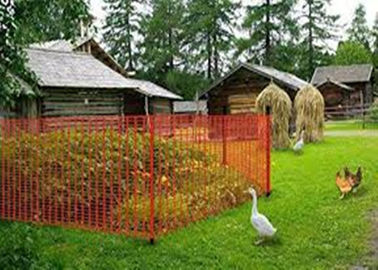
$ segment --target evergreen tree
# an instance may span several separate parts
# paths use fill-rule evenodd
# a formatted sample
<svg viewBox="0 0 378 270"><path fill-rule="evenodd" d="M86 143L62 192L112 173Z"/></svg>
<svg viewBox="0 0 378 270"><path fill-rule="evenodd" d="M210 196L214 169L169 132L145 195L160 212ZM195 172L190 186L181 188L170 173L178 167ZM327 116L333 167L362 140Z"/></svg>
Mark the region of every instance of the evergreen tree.
<svg viewBox="0 0 378 270"><path fill-rule="evenodd" d="M4 0L0 2L0 60L0 99L2 105L12 106L16 98L23 94L32 95L34 91L36 79L33 73L28 70L25 65L26 57L23 49L30 43L39 42L55 39L74 39L79 35L80 29L80 22L90 23L92 19L89 13L89 8L85 0L73 0L69 1L63 0L17 0L13 2L12 0ZM32 87L32 91L24 92L21 86L21 80L29 83Z"/></svg>
<svg viewBox="0 0 378 270"><path fill-rule="evenodd" d="M378 14L377 12L375 22L373 27L372 34L373 46L372 44L373 58L373 62L376 68L378 68Z"/></svg>
<svg viewBox="0 0 378 270"><path fill-rule="evenodd" d="M182 64L182 56L181 52L183 44L183 23L184 11L185 9L182 0L156 0L151 1L152 13L147 15L142 21L141 26L141 34L143 37L143 41L138 45L141 49L141 58L146 71L153 76L153 81L161 81L162 79L168 72L173 70Z"/></svg>
<svg viewBox="0 0 378 270"><path fill-rule="evenodd" d="M360 43L358 42L348 41L346 42L341 42L336 52L333 63L336 65L342 65L363 64L371 64L372 62L372 56L371 52Z"/></svg>
<svg viewBox="0 0 378 270"><path fill-rule="evenodd" d="M107 15L103 29L104 31L103 39L109 48L109 53L124 67L126 67L131 70L134 70L137 61L136 56L135 37L140 28L141 15L137 10L137 4L141 2L140 0L105 0Z"/></svg>
<svg viewBox="0 0 378 270"><path fill-rule="evenodd" d="M304 22L301 27L305 38L303 42L306 48L304 53L307 60L307 69L304 75L307 79L310 79L316 67L324 64L322 60L324 59L325 53L329 48L327 45L328 42L336 37L334 33L337 27L337 22L339 18L339 15L328 15L326 6L330 4L330 0L306 0L303 6L304 14Z"/></svg>
<svg viewBox="0 0 378 270"><path fill-rule="evenodd" d="M0 106L10 106L14 105L14 100L22 94L26 94L29 95L34 93L23 93L21 88L20 79L22 79L33 85L34 81L35 81L30 71L25 68L25 55L17 39L16 34L19 28L15 19L15 8L13 0L8 0L4 1L0 1L0 35L1 37L0 42Z"/></svg>
<svg viewBox="0 0 378 270"><path fill-rule="evenodd" d="M206 79L201 75L190 72L188 70L180 71L177 70L168 72L162 84L168 89L180 95L186 100L193 100L197 92L202 90L208 88L210 84L210 81Z"/></svg>
<svg viewBox="0 0 378 270"><path fill-rule="evenodd" d="M349 40L355 42L359 43L363 45L368 49L370 49L369 43L370 35L370 31L366 18L366 12L365 7L361 4L359 4L355 10L353 19L350 27L347 31L347 32L349 36Z"/></svg>
<svg viewBox="0 0 378 270"><path fill-rule="evenodd" d="M17 40L25 44L36 42L47 41L57 39L74 39L80 36L80 22L90 25L92 21L92 17L89 13L89 8L87 0L53 0L16 0L15 15L15 20L19 26L16 35Z"/></svg>
<svg viewBox="0 0 378 270"><path fill-rule="evenodd" d="M193 63L195 68L201 69L205 64L207 69L206 74L209 79L217 78L221 75L222 67L226 65L229 57L229 52L233 45L234 37L233 28L235 25L234 19L239 3L234 3L237 1L225 0L189 0L188 7L188 14L186 17L186 22L187 27L186 31L188 48L187 52L191 57L191 63Z"/></svg>
<svg viewBox="0 0 378 270"><path fill-rule="evenodd" d="M281 44L288 40L293 41L298 35L298 28L292 13L296 0L264 0L262 4L257 4L247 7L247 14L242 25L243 29L248 32L248 37L240 39L238 43L239 53L243 52L247 52L248 56L253 58L259 61L263 60L264 64L269 65L273 63L275 46L279 46L282 50Z"/></svg>

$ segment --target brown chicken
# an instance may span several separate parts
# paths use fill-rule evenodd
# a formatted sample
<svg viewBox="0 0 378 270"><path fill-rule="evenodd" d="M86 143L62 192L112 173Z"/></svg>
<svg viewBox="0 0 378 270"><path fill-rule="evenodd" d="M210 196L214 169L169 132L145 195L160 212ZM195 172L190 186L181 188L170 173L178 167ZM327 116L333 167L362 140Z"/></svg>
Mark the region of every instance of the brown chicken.
<svg viewBox="0 0 378 270"><path fill-rule="evenodd" d="M344 177L342 177L340 172L339 171L336 175L336 184L338 187L341 193L340 199L343 199L345 195L352 191L355 192L360 184L362 180L362 170L360 166L355 174L352 174L349 169L346 166L344 169Z"/></svg>
<svg viewBox="0 0 378 270"><path fill-rule="evenodd" d="M352 187L352 191L355 192L356 192L362 180L362 170L360 166L359 166L357 170L356 174L352 174L348 168L346 167L344 170L345 175L345 179L349 182Z"/></svg>
<svg viewBox="0 0 378 270"><path fill-rule="evenodd" d="M339 171L336 175L336 184L338 187L341 193L340 199L343 199L345 195L351 191L352 189L352 187L349 182L344 179L346 178L341 177L341 175Z"/></svg>

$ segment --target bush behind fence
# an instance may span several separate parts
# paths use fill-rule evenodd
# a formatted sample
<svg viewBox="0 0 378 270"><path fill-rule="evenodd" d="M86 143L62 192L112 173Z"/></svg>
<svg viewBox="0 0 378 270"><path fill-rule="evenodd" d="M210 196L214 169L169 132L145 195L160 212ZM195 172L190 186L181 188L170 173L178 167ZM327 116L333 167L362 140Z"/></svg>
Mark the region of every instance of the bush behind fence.
<svg viewBox="0 0 378 270"><path fill-rule="evenodd" d="M270 116L147 116L125 117L83 117L28 119L1 119L1 180L0 213L2 219L33 222L111 232L152 239L173 230L245 202L249 197L243 192L252 184L262 193L270 192Z"/></svg>

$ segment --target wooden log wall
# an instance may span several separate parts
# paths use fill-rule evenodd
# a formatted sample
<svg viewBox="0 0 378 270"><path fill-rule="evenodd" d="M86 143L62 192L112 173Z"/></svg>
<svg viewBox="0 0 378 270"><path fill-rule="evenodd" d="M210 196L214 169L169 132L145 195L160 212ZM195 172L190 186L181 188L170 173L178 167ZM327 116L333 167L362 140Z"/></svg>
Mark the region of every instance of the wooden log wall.
<svg viewBox="0 0 378 270"><path fill-rule="evenodd" d="M41 115L45 117L64 116L74 116L97 115L121 115L123 110L123 93L119 90L103 89L105 90L89 90L51 89L42 89L43 96L41 106Z"/></svg>
<svg viewBox="0 0 378 270"><path fill-rule="evenodd" d="M150 99L150 110L152 114L171 114L172 112L172 106L173 106L171 101L167 99L159 98L152 98L154 99Z"/></svg>
<svg viewBox="0 0 378 270"><path fill-rule="evenodd" d="M333 84L326 84L320 87L319 86L319 90L322 94L325 101L325 106L327 107L331 107L341 105L349 105L350 95L351 91L341 88Z"/></svg>
<svg viewBox="0 0 378 270"><path fill-rule="evenodd" d="M139 94L125 94L124 96L123 107L123 111L124 115L144 115L146 114L145 107L145 98L143 95Z"/></svg>
<svg viewBox="0 0 378 270"><path fill-rule="evenodd" d="M209 98L208 102L210 114L233 114L254 113L256 110L256 100L259 93L269 84L270 80L246 70L241 70L222 83L223 84L212 90L209 94Z"/></svg>
<svg viewBox="0 0 378 270"><path fill-rule="evenodd" d="M228 96L228 104L230 108L230 114L254 113L256 110L256 100L258 95L257 91L253 93L240 94L236 94Z"/></svg>

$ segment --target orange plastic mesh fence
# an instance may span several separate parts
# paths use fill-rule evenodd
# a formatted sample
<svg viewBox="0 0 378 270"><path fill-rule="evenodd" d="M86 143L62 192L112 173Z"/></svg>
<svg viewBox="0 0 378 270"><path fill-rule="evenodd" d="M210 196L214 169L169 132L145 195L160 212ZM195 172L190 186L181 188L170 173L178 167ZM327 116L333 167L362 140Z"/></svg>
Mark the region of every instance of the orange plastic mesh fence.
<svg viewBox="0 0 378 270"><path fill-rule="evenodd" d="M152 239L175 229L216 214L240 204L249 199L244 192L251 184L262 193L270 193L270 117L262 115L224 116L168 116L86 117L24 119L1 119L1 168L0 219L21 221L118 233Z"/></svg>

